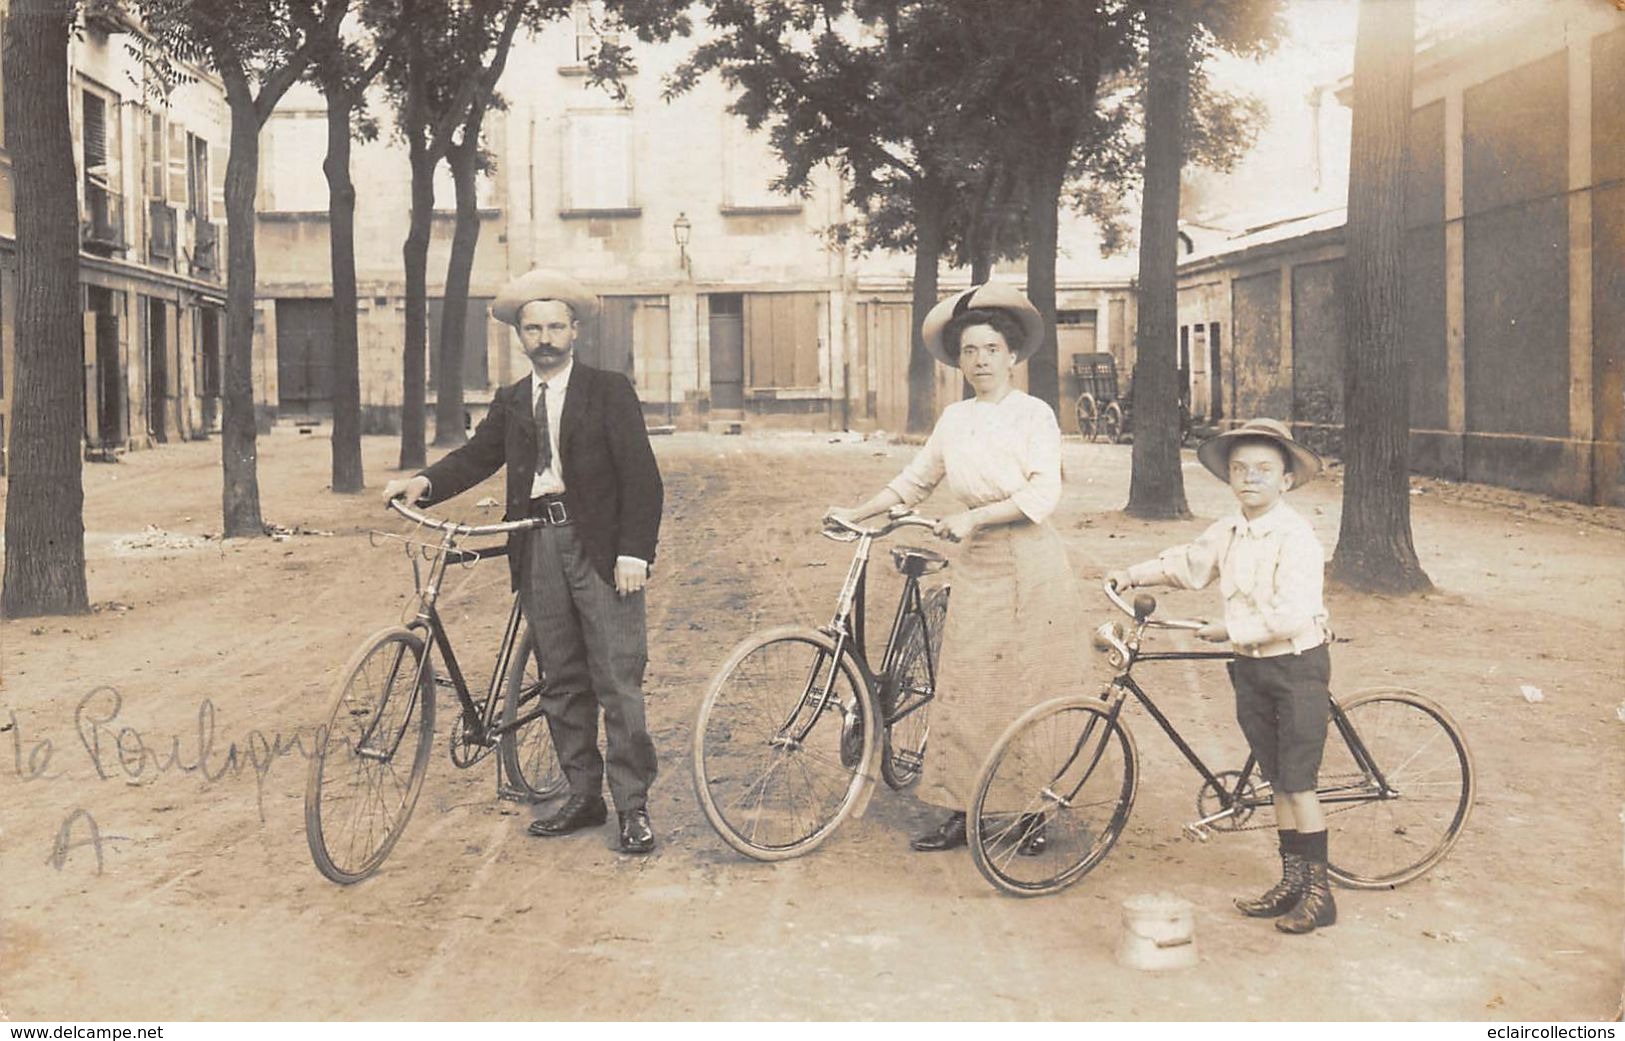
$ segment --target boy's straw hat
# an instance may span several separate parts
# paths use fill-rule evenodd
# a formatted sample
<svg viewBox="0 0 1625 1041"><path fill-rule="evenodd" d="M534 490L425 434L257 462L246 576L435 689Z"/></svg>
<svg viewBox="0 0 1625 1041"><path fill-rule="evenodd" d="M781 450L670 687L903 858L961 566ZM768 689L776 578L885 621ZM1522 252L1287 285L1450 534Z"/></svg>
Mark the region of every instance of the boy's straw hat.
<svg viewBox="0 0 1625 1041"><path fill-rule="evenodd" d="M1315 452L1295 440L1287 426L1278 420L1267 418L1251 419L1240 426L1207 439L1197 448L1197 456L1202 465L1222 481L1229 482L1228 458L1235 441L1241 438L1262 438L1280 445L1289 457L1294 488L1300 487L1315 477L1322 468L1322 460Z"/></svg>
<svg viewBox="0 0 1625 1041"><path fill-rule="evenodd" d="M501 290L490 305L491 314L498 320L510 325L516 322L519 310L527 303L540 300L556 300L567 303L577 321L590 320L597 312L597 298L577 281L566 274L549 269L537 268L510 280Z"/></svg>
<svg viewBox="0 0 1625 1041"><path fill-rule="evenodd" d="M1042 316L1023 293L1011 286L997 282L988 282L958 293L939 302L928 313L921 325L922 341L931 354L941 363L957 369L959 362L957 348L950 353L942 342L943 331L950 320L968 310L982 308L1006 311L1019 322L1023 330L1022 342L1009 344L1015 363L1022 363L1037 350L1043 340L1044 328Z"/></svg>

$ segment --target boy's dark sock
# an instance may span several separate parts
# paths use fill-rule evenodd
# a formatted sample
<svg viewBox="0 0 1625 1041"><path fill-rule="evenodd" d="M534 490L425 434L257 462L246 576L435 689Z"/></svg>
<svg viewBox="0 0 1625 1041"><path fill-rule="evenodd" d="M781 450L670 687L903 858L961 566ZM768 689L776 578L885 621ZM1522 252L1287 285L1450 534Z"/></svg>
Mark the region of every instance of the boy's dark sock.
<svg viewBox="0 0 1625 1041"><path fill-rule="evenodd" d="M1308 860L1322 864L1327 863L1327 834L1325 830L1314 832L1300 832L1298 836L1299 848L1298 852Z"/></svg>
<svg viewBox="0 0 1625 1041"><path fill-rule="evenodd" d="M1278 829L1279 850L1283 853L1300 853L1298 842L1300 833L1294 829Z"/></svg>

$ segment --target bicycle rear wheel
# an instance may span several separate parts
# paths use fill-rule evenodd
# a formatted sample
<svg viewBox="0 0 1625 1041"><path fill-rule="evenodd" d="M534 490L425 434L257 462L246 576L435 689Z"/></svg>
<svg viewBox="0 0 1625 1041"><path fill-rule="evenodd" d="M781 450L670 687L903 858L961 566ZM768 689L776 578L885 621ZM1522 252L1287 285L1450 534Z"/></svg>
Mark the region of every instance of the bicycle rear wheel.
<svg viewBox="0 0 1625 1041"><path fill-rule="evenodd" d="M694 729L692 760L696 793L708 820L728 845L744 855L764 861L783 860L809 852L827 838L856 806L876 752L876 717L870 690L848 654L837 657L833 642L820 632L799 627L784 627L759 634L739 644L709 684Z"/></svg>
<svg viewBox="0 0 1625 1041"><path fill-rule="evenodd" d="M503 731L499 739L499 752L505 778L526 799L534 802L544 800L565 791L567 781L560 766L546 717L538 714L541 703L541 673L529 623L521 621L506 678L501 719ZM532 716L516 728L512 723Z"/></svg>
<svg viewBox="0 0 1625 1041"><path fill-rule="evenodd" d="M948 606L948 588L934 589L924 600L925 623L923 630L918 616L910 615L907 620L894 670L895 693L887 714L903 709L906 714L885 726L881 763L882 776L890 788L899 790L912 785L921 775L929 732L930 700L940 658L943 628Z"/></svg>
<svg viewBox="0 0 1625 1041"><path fill-rule="evenodd" d="M424 660L424 640L415 632L399 627L383 630L367 640L348 663L324 731L318 735L307 777L305 816L307 842L318 870L332 881L350 885L369 876L381 865L400 836L414 808L426 771L433 735L434 712L432 667Z"/></svg>
<svg viewBox="0 0 1625 1041"><path fill-rule="evenodd" d="M1011 895L1034 896L1056 892L1078 881L1107 855L1125 826L1137 792L1137 750L1130 732L1110 716L1107 704L1096 697L1064 697L1032 707L1012 724L995 744L978 777L968 815L969 843L977 868L993 886Z"/></svg>
<svg viewBox="0 0 1625 1041"><path fill-rule="evenodd" d="M1388 889L1415 879L1439 862L1457 841L1471 811L1476 792L1476 776L1469 751L1455 721L1432 700L1405 689L1380 689L1360 692L1340 704L1347 720L1390 790L1384 795L1373 772L1355 756L1349 737L1337 730L1329 734L1317 792L1325 811L1329 834L1330 876L1348 887L1363 889Z"/></svg>

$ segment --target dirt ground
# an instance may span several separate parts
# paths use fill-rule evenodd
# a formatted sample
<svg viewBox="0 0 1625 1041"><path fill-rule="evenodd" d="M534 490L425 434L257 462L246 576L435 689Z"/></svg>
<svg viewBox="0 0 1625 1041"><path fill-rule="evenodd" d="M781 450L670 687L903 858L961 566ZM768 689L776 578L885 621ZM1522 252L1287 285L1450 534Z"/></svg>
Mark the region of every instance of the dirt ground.
<svg viewBox="0 0 1625 1041"><path fill-rule="evenodd" d="M1616 1017L1622 973L1625 513L1421 480L1414 498L1416 545L1439 593L1400 601L1332 593L1335 689L1398 684L1433 694L1465 727L1480 775L1478 805L1454 854L1425 878L1390 893L1340 892L1337 927L1297 939L1230 911L1230 897L1269 881L1273 841L1260 830L1190 844L1179 830L1193 815L1195 777L1142 711L1132 718L1144 766L1139 797L1127 833L1104 865L1064 894L1024 902L994 892L964 854L912 855L905 840L935 816L910 796L878 791L866 813L811 856L771 866L738 858L708 828L690 788L689 729L708 677L737 639L760 625L827 620L848 555L814 533L821 507L865 496L903 465L909 447L811 435L658 437L668 500L650 606L649 714L663 769L650 800L660 848L646 859L618 855L608 828L543 842L524 835L530 809L495 799L491 761L459 773L437 748L417 811L396 851L375 878L343 889L313 869L303 835L304 754L343 662L362 637L401 618L411 580L398 544L372 545L369 529L400 530L376 499L330 494L326 439L281 429L259 443L263 515L293 536L221 543L218 442L166 446L85 470L91 616L0 623L0 1012L11 1019L1425 1019L1506 1021ZM1129 448L1068 444L1066 496L1056 519L1085 581L1200 531L1201 521L1150 524L1124 518ZM1195 903L1201 965L1172 975L1145 975L1115 963L1125 897L1168 890ZM1221 671L1164 666L1159 699L1204 756L1231 766L1243 757ZM488 564L454 574L442 605L467 660L495 643L507 601L505 567ZM1293 494L1330 549L1335 543L1340 488L1335 478ZM1186 455L1187 492L1198 519L1217 515L1229 494ZM380 487L397 452L393 440L368 439L368 480ZM496 481L450 504L463 517L493 518L475 505ZM1092 592L1080 639L1111 612ZM1201 594L1186 594L1187 612L1211 613Z"/></svg>

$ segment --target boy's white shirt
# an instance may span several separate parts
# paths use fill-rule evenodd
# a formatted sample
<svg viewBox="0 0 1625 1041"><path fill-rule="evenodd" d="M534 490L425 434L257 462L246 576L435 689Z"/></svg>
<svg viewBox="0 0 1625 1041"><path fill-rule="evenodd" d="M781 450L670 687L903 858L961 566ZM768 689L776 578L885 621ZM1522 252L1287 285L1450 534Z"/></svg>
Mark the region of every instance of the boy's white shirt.
<svg viewBox="0 0 1625 1041"><path fill-rule="evenodd" d="M1128 569L1134 585L1168 585L1188 589L1202 589L1218 577L1224 602L1224 620L1232 643L1245 652L1270 644L1284 643L1279 652L1308 650L1326 641L1328 616L1323 597L1325 554L1309 523L1283 500L1249 522L1239 510L1216 521L1194 541L1168 550Z"/></svg>

